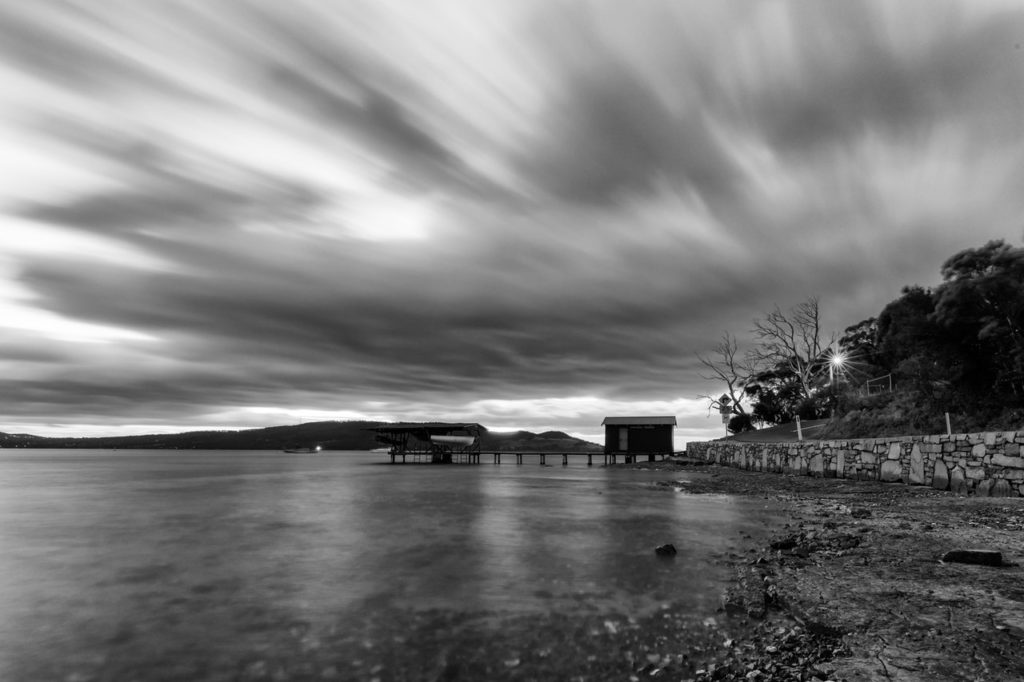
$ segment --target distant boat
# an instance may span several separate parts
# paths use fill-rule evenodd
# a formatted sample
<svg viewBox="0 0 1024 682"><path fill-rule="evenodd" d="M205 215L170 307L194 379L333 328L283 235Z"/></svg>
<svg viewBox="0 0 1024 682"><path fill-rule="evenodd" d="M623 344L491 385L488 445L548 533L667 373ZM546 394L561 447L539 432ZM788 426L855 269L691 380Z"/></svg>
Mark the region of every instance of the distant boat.
<svg viewBox="0 0 1024 682"><path fill-rule="evenodd" d="M282 450L286 453L307 454L314 454L319 453L323 448L319 445L314 446L304 447L287 447Z"/></svg>

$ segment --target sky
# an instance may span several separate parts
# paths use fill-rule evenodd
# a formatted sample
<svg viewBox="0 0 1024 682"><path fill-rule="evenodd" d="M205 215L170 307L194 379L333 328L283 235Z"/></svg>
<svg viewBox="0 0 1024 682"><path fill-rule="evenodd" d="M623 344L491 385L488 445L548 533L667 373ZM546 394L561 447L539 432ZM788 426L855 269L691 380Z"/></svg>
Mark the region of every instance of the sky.
<svg viewBox="0 0 1024 682"><path fill-rule="evenodd" d="M677 442L723 436L723 425L699 395L721 393L698 363L728 330L746 343L755 317L817 296L829 334L875 315L907 285L934 286L947 257L995 238L1021 244L1024 226L1024 3L991 1L816 2L458 0L0 1L0 432L83 436L248 428L337 419L474 421L495 429L560 430L601 443L604 416L675 415Z"/></svg>

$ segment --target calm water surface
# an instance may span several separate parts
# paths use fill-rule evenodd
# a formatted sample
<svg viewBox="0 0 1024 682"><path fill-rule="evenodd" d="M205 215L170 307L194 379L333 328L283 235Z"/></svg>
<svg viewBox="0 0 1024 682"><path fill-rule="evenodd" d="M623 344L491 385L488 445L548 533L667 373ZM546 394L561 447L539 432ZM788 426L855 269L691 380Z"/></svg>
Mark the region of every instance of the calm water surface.
<svg viewBox="0 0 1024 682"><path fill-rule="evenodd" d="M458 651L460 641L483 647L518 627L559 637L568 624L606 616L639 619L671 605L699 619L715 612L726 573L720 558L747 533L759 534L766 517L761 505L720 496L693 496L648 486L669 473L571 465L388 465L383 454L329 452L318 455L287 455L275 452L0 450L0 680L25 680L416 679L415 666L422 664L422 679L456 679L444 651ZM652 548L669 541L681 550L674 560L656 559ZM403 673L388 662L403 656Z"/></svg>

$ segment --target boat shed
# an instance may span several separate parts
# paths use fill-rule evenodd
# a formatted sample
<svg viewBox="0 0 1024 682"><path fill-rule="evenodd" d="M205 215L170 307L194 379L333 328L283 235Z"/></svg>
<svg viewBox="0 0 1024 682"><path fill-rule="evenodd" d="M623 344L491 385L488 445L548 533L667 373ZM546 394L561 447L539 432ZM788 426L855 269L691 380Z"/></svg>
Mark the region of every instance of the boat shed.
<svg viewBox="0 0 1024 682"><path fill-rule="evenodd" d="M375 432L377 441L389 448L392 463L400 456L403 462L411 455L415 461L422 459L436 463L450 463L459 458L466 459L479 458L481 425L474 423L455 423L428 422L424 423L395 423L385 424L369 429Z"/></svg>
<svg viewBox="0 0 1024 682"><path fill-rule="evenodd" d="M674 428L677 424L675 416L622 416L618 417L606 417L601 424L605 427L605 454L618 455L625 455L625 462L632 462L637 456L647 455L649 461L654 461L657 455L666 456L674 453Z"/></svg>

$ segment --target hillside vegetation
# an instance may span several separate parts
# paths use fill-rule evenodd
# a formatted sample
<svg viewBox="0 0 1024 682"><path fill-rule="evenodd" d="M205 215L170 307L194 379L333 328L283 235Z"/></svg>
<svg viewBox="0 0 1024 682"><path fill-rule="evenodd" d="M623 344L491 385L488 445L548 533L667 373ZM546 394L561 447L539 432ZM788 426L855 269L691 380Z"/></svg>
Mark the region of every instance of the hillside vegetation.
<svg viewBox="0 0 1024 682"><path fill-rule="evenodd" d="M710 375L703 377L724 384L727 392L718 398L707 396L712 407L732 416L728 426L732 434L802 420L831 419L818 437L825 438L894 436L945 432L947 412L953 432L1004 431L1024 429L1024 248L1011 246L1002 241L992 241L978 248L967 249L948 258L941 268L942 283L933 288L907 286L875 316L848 327L840 338L827 337L822 330L819 300L812 297L785 312L777 307L753 323L754 346L741 353L737 337L726 332L710 356L697 356Z"/></svg>

